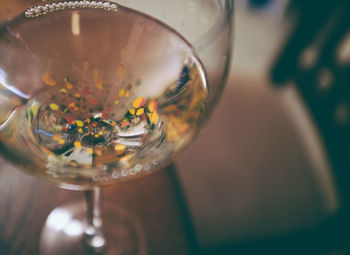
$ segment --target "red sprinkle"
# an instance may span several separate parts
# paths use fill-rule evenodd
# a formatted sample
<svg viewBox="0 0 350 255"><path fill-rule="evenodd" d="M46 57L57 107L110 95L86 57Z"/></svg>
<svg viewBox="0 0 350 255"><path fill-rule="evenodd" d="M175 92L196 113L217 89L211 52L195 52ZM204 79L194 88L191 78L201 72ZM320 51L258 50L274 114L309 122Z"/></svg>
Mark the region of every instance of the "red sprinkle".
<svg viewBox="0 0 350 255"><path fill-rule="evenodd" d="M71 123L74 119L74 118L70 116L66 116L65 119L68 123Z"/></svg>
<svg viewBox="0 0 350 255"><path fill-rule="evenodd" d="M91 101L92 104L97 104L98 102L99 101L95 98L92 98Z"/></svg>
<svg viewBox="0 0 350 255"><path fill-rule="evenodd" d="M84 87L82 90L82 93L86 95L89 95L91 93L89 88L88 87Z"/></svg>

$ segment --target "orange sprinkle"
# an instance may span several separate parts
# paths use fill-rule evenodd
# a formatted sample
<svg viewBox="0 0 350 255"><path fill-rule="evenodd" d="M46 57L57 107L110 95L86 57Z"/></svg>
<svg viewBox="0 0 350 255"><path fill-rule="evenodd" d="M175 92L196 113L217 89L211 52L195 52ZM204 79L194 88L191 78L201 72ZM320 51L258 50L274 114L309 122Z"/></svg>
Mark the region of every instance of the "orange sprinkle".
<svg viewBox="0 0 350 255"><path fill-rule="evenodd" d="M140 96L141 97L138 97L134 100L132 105L133 105L134 108L139 108L145 104L145 100L144 98Z"/></svg>
<svg viewBox="0 0 350 255"><path fill-rule="evenodd" d="M157 108L157 102L155 100L151 100L148 105L148 108L150 112L154 112Z"/></svg>
<svg viewBox="0 0 350 255"><path fill-rule="evenodd" d="M101 81L97 81L96 83L96 87L100 90L104 89L103 88L103 82Z"/></svg>
<svg viewBox="0 0 350 255"><path fill-rule="evenodd" d="M74 144L75 147L77 148L81 148L81 143L79 141L75 141Z"/></svg>
<svg viewBox="0 0 350 255"><path fill-rule="evenodd" d="M93 154L93 149L92 148L88 148L87 151L89 154Z"/></svg>
<svg viewBox="0 0 350 255"><path fill-rule="evenodd" d="M129 113L133 115L135 114L136 110L134 108L130 108L132 109L129 109Z"/></svg>
<svg viewBox="0 0 350 255"><path fill-rule="evenodd" d="M54 134L52 138L53 140L58 141L61 139L61 135L59 134Z"/></svg>
<svg viewBox="0 0 350 255"><path fill-rule="evenodd" d="M67 83L66 81L66 85L67 89L72 89L73 87L72 83L68 81Z"/></svg>
<svg viewBox="0 0 350 255"><path fill-rule="evenodd" d="M81 97L80 93L75 93L75 95L73 95L77 98L80 98Z"/></svg>
<svg viewBox="0 0 350 255"><path fill-rule="evenodd" d="M49 86L54 86L56 85L56 81L53 79L49 73L50 72L44 72L46 73L42 74L41 78L44 83Z"/></svg>
<svg viewBox="0 0 350 255"><path fill-rule="evenodd" d="M100 135L99 134L95 134L94 136L95 138L99 138Z"/></svg>
<svg viewBox="0 0 350 255"><path fill-rule="evenodd" d="M65 143L65 140L63 139L59 139L58 143L62 145L63 144Z"/></svg>
<svg viewBox="0 0 350 255"><path fill-rule="evenodd" d="M130 96L130 92L128 91L126 91L125 96L125 97L129 97Z"/></svg>

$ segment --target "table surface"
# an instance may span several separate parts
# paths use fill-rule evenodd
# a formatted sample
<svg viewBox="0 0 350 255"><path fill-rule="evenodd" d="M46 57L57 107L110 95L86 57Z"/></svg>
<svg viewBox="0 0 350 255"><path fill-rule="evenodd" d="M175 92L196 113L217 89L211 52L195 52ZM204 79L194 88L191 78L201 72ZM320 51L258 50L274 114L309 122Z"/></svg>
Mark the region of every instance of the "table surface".
<svg viewBox="0 0 350 255"><path fill-rule="evenodd" d="M51 184L24 174L0 158L0 254L38 254L38 246L41 229L47 216L54 208L63 204L83 200L82 192L65 190L59 188ZM111 187L106 187L103 191L104 199L122 206L134 214L140 221L143 226L147 241L148 249L148 254L189 254L189 246L182 214L181 204L175 191L173 179L174 167L170 166L166 169L135 181Z"/></svg>

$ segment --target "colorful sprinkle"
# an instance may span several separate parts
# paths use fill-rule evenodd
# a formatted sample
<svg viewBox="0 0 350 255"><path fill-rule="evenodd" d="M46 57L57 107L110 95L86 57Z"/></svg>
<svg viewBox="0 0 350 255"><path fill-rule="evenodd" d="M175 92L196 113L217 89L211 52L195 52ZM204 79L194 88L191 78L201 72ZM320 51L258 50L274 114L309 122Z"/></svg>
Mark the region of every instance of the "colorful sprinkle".
<svg viewBox="0 0 350 255"><path fill-rule="evenodd" d="M128 91L126 91L125 96L125 97L129 97L130 96L130 92Z"/></svg>
<svg viewBox="0 0 350 255"><path fill-rule="evenodd" d="M81 128L79 128L78 131L79 133L83 133L83 129Z"/></svg>
<svg viewBox="0 0 350 255"><path fill-rule="evenodd" d="M84 122L80 120L77 120L76 123L78 127L83 127L84 126Z"/></svg>
<svg viewBox="0 0 350 255"><path fill-rule="evenodd" d="M67 80L66 85L67 89L72 89L73 87L72 83L68 81Z"/></svg>
<svg viewBox="0 0 350 255"><path fill-rule="evenodd" d="M114 103L115 104L119 104L119 100L115 100Z"/></svg>
<svg viewBox="0 0 350 255"><path fill-rule="evenodd" d="M71 123L74 119L74 118L70 116L66 116L65 119L68 123Z"/></svg>
<svg viewBox="0 0 350 255"><path fill-rule="evenodd" d="M132 105L133 105L134 108L139 108L145 104L145 100L144 98L140 96L141 97L138 97L134 100Z"/></svg>
<svg viewBox="0 0 350 255"><path fill-rule="evenodd" d="M93 154L93 149L92 148L88 148L87 151L89 154Z"/></svg>
<svg viewBox="0 0 350 255"><path fill-rule="evenodd" d="M155 100L151 100L148 105L148 109L150 112L154 112L157 108L157 102Z"/></svg>
<svg viewBox="0 0 350 255"><path fill-rule="evenodd" d="M54 134L52 138L53 140L58 141L61 139L61 135L59 134Z"/></svg>
<svg viewBox="0 0 350 255"><path fill-rule="evenodd" d="M159 116L157 112L156 111L152 113L149 113L148 116L151 123L156 124L159 118Z"/></svg>
<svg viewBox="0 0 350 255"><path fill-rule="evenodd" d="M119 144L114 147L115 151L124 151L126 148L127 147L123 144Z"/></svg>
<svg viewBox="0 0 350 255"><path fill-rule="evenodd" d="M97 81L96 83L96 87L100 90L104 89L103 88L103 82L101 81Z"/></svg>
<svg viewBox="0 0 350 255"><path fill-rule="evenodd" d="M79 141L75 141L74 144L75 147L77 148L81 148L81 143Z"/></svg>
<svg viewBox="0 0 350 255"><path fill-rule="evenodd" d="M129 113L133 115L135 114L136 110L134 108L130 108L132 109L129 109Z"/></svg>
<svg viewBox="0 0 350 255"><path fill-rule="evenodd" d="M76 98L80 98L81 97L80 93L75 93L74 96Z"/></svg>
<svg viewBox="0 0 350 255"><path fill-rule="evenodd" d="M119 90L118 94L121 98L122 97L125 95L125 89L123 88Z"/></svg>
<svg viewBox="0 0 350 255"><path fill-rule="evenodd" d="M62 145L66 142L65 141L64 139L59 139L58 143Z"/></svg>
<svg viewBox="0 0 350 255"><path fill-rule="evenodd" d="M50 72L44 72L46 73L42 74L41 78L44 83L49 86L54 86L56 85L56 81L53 79L49 73Z"/></svg>
<svg viewBox="0 0 350 255"><path fill-rule="evenodd" d="M91 101L92 104L97 104L98 102L99 101L95 98L92 98Z"/></svg>
<svg viewBox="0 0 350 255"><path fill-rule="evenodd" d="M136 113L137 116L139 116L143 114L144 112L144 108L139 108Z"/></svg>
<svg viewBox="0 0 350 255"><path fill-rule="evenodd" d="M82 93L85 95L89 95L90 93L90 89L88 87L84 87L83 89L82 87Z"/></svg>
<svg viewBox="0 0 350 255"><path fill-rule="evenodd" d="M59 106L57 104L53 103L52 102L49 106L51 109L55 111L59 109Z"/></svg>
<svg viewBox="0 0 350 255"><path fill-rule="evenodd" d="M68 93L66 92L68 91L64 88L63 88L59 90L61 91L60 92L64 94Z"/></svg>

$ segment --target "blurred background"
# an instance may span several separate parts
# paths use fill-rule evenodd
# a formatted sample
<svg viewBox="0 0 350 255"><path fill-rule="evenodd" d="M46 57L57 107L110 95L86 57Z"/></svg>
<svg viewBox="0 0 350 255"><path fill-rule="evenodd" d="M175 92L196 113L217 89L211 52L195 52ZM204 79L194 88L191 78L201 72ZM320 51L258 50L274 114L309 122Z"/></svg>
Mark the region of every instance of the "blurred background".
<svg viewBox="0 0 350 255"><path fill-rule="evenodd" d="M236 0L235 5L235 31L233 64L229 81L217 108L207 126L196 141L177 161L179 178L182 185L196 239L201 249L208 254L227 253L252 254L350 254L350 250L345 246L350 242L348 216L348 163L350 155L348 136L349 107L348 64L350 41L346 41L349 25L349 3L342 1Z"/></svg>

